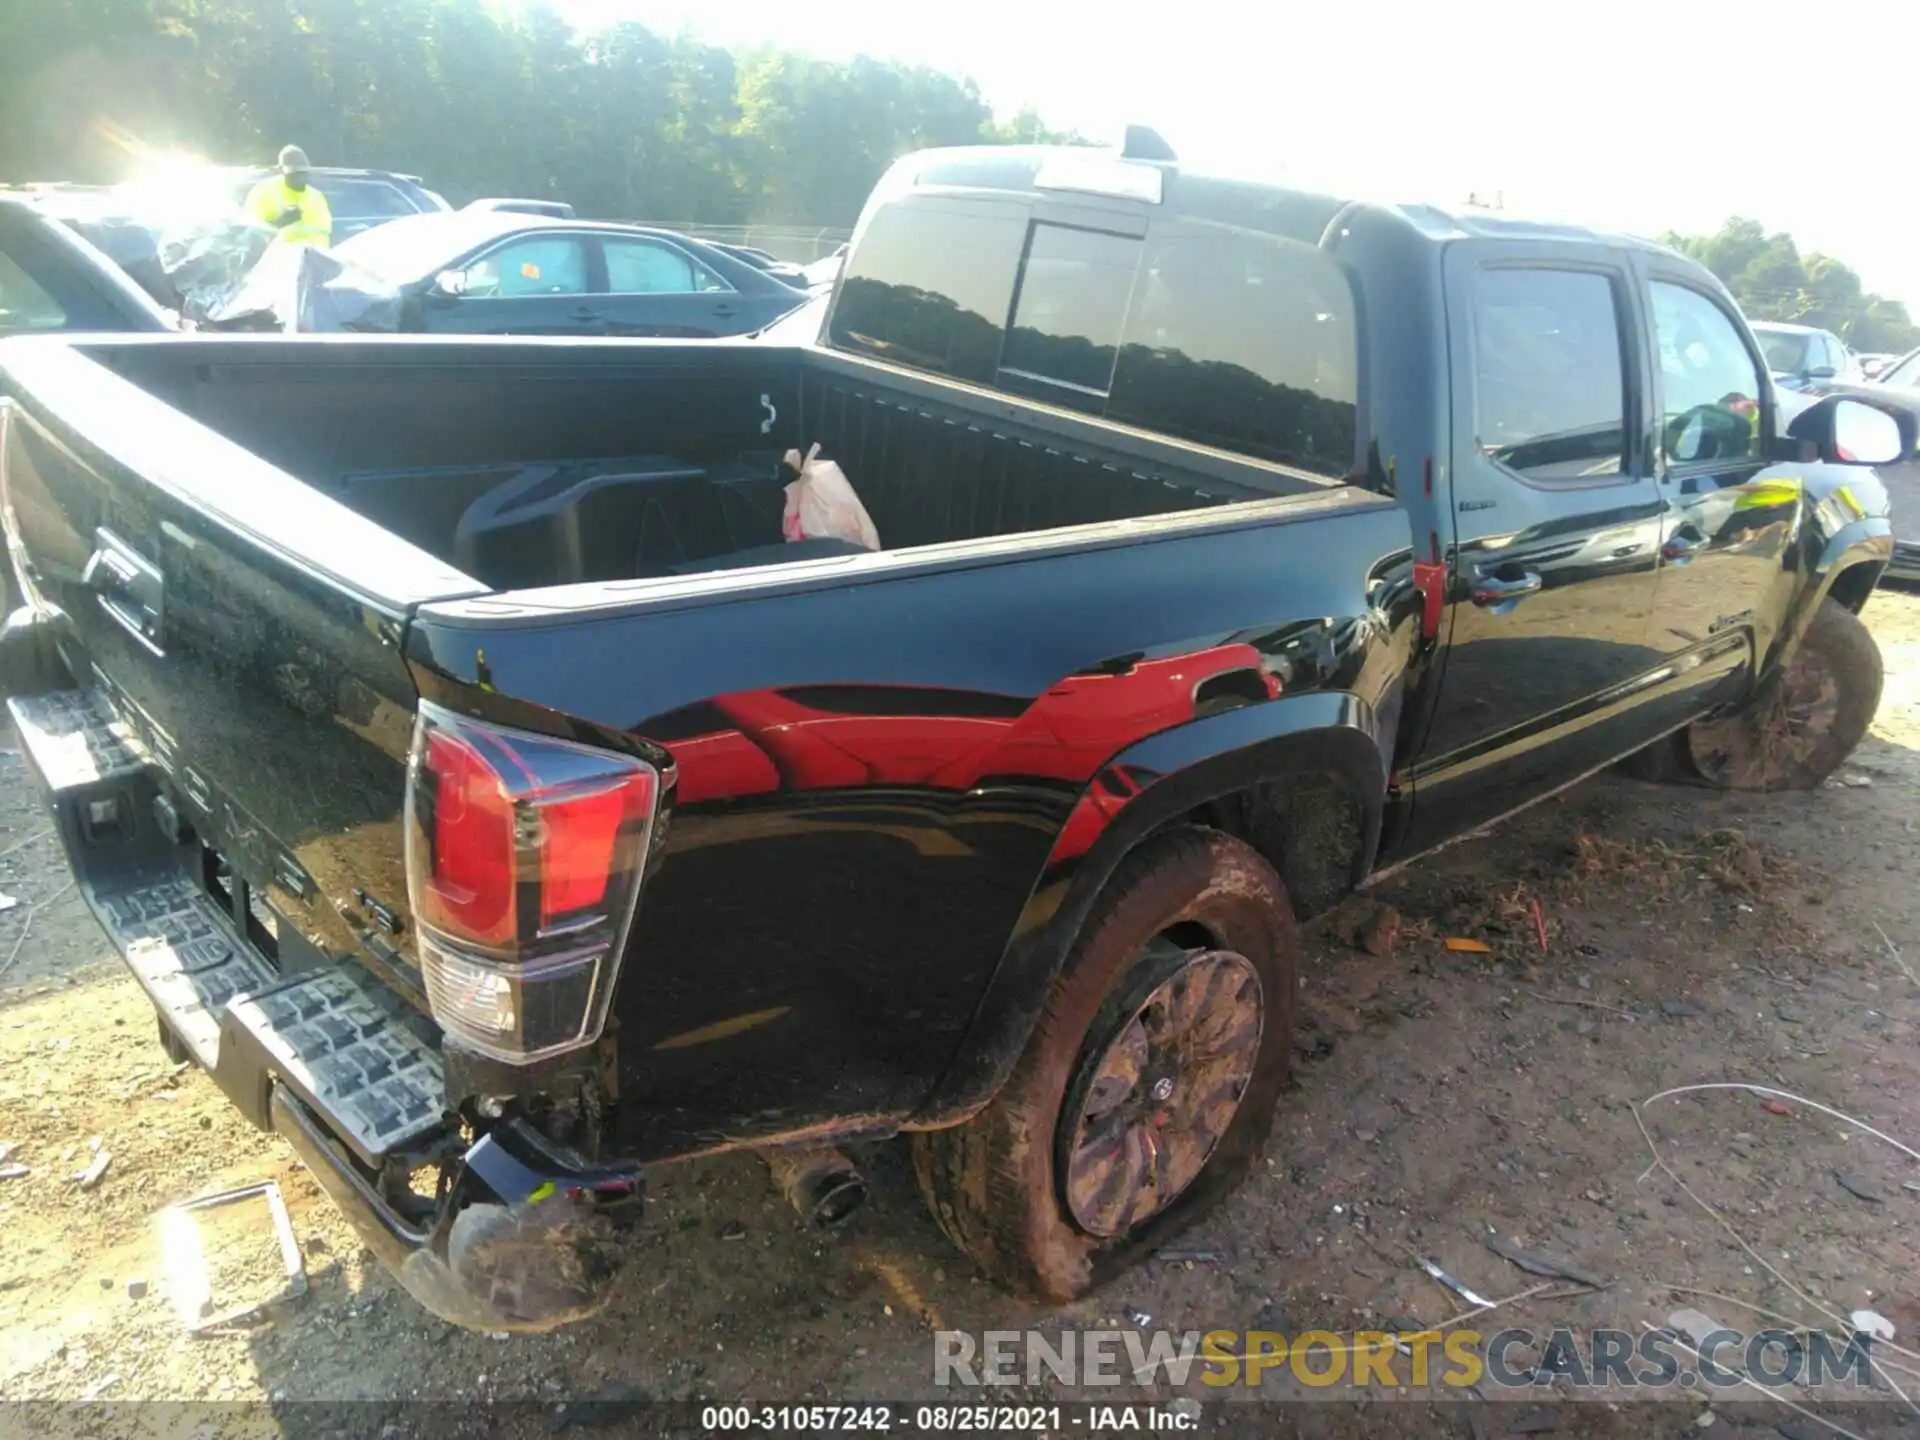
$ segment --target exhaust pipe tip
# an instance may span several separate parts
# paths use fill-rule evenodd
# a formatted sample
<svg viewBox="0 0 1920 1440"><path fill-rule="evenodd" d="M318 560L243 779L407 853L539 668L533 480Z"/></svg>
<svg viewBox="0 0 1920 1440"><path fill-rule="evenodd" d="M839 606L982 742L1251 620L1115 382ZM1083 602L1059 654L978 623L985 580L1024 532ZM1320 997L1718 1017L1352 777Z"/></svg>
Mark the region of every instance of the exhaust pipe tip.
<svg viewBox="0 0 1920 1440"><path fill-rule="evenodd" d="M844 1223L866 1203L868 1184L853 1163L840 1151L829 1146L796 1150L774 1150L762 1152L774 1182L801 1216L821 1228L834 1228Z"/></svg>

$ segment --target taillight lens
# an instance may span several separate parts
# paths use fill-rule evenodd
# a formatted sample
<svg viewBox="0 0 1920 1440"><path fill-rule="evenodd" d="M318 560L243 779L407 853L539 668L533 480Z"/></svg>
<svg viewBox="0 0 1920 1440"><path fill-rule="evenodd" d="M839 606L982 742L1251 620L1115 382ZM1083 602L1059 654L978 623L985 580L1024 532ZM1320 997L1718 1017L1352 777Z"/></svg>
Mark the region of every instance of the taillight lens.
<svg viewBox="0 0 1920 1440"><path fill-rule="evenodd" d="M418 926L418 951L430 1005L438 1023L482 1053L511 1062L525 1062L593 1043L604 1028L618 966L639 894L660 788L658 772L635 757L473 720L424 703L415 724L406 807L406 852L410 901Z"/></svg>

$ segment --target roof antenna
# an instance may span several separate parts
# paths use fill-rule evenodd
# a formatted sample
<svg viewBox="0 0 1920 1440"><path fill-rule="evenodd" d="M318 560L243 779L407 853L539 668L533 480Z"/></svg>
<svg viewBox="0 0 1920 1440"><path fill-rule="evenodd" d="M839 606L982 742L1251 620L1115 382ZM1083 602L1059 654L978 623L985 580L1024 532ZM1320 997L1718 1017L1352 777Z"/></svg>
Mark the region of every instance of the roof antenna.
<svg viewBox="0 0 1920 1440"><path fill-rule="evenodd" d="M1125 128L1121 158L1166 163L1176 162L1177 156L1165 139L1150 127L1129 124Z"/></svg>

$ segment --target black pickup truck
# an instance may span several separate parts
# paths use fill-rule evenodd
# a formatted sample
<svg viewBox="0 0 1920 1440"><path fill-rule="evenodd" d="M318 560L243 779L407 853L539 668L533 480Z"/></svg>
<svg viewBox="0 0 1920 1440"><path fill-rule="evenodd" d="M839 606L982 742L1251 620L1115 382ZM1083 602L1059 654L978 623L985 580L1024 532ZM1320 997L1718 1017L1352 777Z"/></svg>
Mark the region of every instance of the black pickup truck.
<svg viewBox="0 0 1920 1440"><path fill-rule="evenodd" d="M1880 691L1879 655L1857 618L1892 548L1874 465L1910 451L1912 426L1854 398L1822 402L1781 435L1763 357L1723 289L1678 255L1622 238L1249 186L1122 154L1019 148L928 152L898 162L867 207L817 344L159 336L0 341L5 533L25 599L0 644L11 713L89 902L159 1011L163 1043L203 1064L250 1119L283 1133L405 1286L440 1316L484 1328L540 1328L591 1313L615 1286L648 1165L755 1147L825 1217L855 1190L834 1144L910 1133L920 1183L943 1229L992 1276L1051 1298L1083 1294L1220 1201L1267 1145L1289 1065L1301 918L1326 909L1370 876L1624 758L1704 785L1815 786L1862 738ZM820 444L852 479L884 547L782 538L783 453Z"/></svg>

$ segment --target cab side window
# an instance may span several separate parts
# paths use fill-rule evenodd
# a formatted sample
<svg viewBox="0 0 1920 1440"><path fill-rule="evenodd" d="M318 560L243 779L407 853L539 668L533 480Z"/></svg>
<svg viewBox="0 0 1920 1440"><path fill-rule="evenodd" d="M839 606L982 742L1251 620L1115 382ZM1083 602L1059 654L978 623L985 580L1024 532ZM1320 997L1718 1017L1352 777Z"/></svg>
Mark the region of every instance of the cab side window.
<svg viewBox="0 0 1920 1440"><path fill-rule="evenodd" d="M1626 395L1624 353L1614 282L1604 274L1544 268L1502 268L1480 272L1474 287L1473 335L1475 352L1477 436L1484 453L1508 469L1538 483L1586 482L1620 475L1624 471Z"/></svg>
<svg viewBox="0 0 1920 1440"><path fill-rule="evenodd" d="M1703 292L1682 285L1656 281L1650 288L1662 388L1661 444L1668 464L1739 463L1759 457L1762 377L1732 318Z"/></svg>

